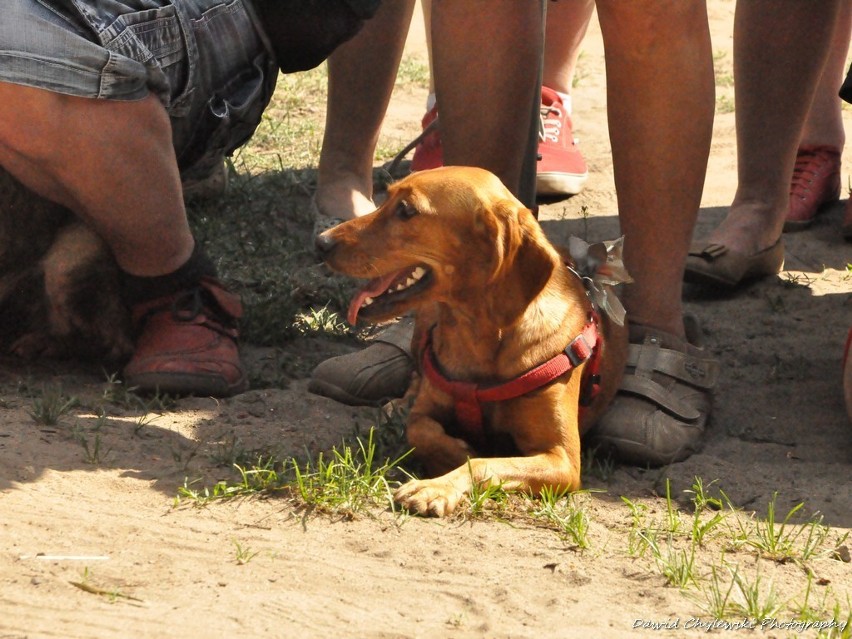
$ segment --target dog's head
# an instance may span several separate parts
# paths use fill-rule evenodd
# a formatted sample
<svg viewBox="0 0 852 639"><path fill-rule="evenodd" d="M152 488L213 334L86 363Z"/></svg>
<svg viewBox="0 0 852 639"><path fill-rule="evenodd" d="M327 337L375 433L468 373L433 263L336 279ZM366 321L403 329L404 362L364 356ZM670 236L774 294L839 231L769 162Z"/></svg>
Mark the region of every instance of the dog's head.
<svg viewBox="0 0 852 639"><path fill-rule="evenodd" d="M485 170L469 167L446 167L413 174L391 186L385 203L371 214L342 224L318 236L315 248L332 269L350 276L369 280L352 302L347 319L354 324L359 317L369 322L381 321L401 315L426 303L441 302L466 306L481 299L488 288L495 287L495 293L483 297L505 297L499 312L510 314L521 311L546 283L558 259L533 216L494 175Z"/></svg>

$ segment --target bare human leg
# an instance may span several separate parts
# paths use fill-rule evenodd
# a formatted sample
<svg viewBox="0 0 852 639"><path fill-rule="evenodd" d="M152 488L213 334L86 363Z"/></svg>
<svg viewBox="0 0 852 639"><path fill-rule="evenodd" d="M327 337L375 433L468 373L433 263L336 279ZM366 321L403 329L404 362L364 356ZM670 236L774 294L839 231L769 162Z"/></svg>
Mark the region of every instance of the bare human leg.
<svg viewBox="0 0 852 639"><path fill-rule="evenodd" d="M542 53L542 34L540 10L536 2L518 2L514 0L491 0L485 11L483 5L456 0L432 0L432 39L435 89L440 103L442 140L445 164L479 166L496 174L513 193L518 193L530 122L530 109L536 88L535 70ZM472 117L473 104L483 104Z"/></svg>
<svg viewBox="0 0 852 639"><path fill-rule="evenodd" d="M577 64L581 51L581 45L586 33L589 21L594 10L594 0L562 0L548 3L545 33L543 77L543 85L563 94L571 95Z"/></svg>
<svg viewBox="0 0 852 639"><path fill-rule="evenodd" d="M195 246L185 215L179 174L172 145L170 124L164 108L154 97L134 102L103 101L67 96L22 86L0 83L0 100L4 105L4 116L0 122L0 164L29 188L46 198L67 206L92 226L111 248L120 267L127 273L140 276L158 276L173 271L186 262Z"/></svg>
<svg viewBox="0 0 852 639"><path fill-rule="evenodd" d="M738 187L727 216L708 238L741 255L753 255L774 245L781 235L789 202L789 192L796 155L805 122L827 60L842 0L826 0L817 7L792 0L746 0L737 3L734 29L736 110L738 157ZM841 78L838 74L835 95Z"/></svg>
<svg viewBox="0 0 852 639"><path fill-rule="evenodd" d="M830 47L830 51L818 83L803 129L799 146L806 145L811 146L824 145L833 146L839 149L844 147L846 137L842 119L841 101L838 95L838 89L846 73L846 61L852 33L852 3L843 1L835 24L834 35Z"/></svg>
<svg viewBox="0 0 852 639"><path fill-rule="evenodd" d="M633 322L684 336L681 299L683 270L701 198L710 145L714 108L714 81L709 31L704 1L699 0L639 1L597 0L604 40L608 91L608 113L621 229L625 236L625 263L635 282L624 289L624 303Z"/></svg>
<svg viewBox="0 0 852 639"><path fill-rule="evenodd" d="M375 209L373 201L373 164L375 148L394 84L414 5L413 0L396 0L382 3L378 12L353 39L337 49L328 60L329 76L326 125L320 159L315 202L320 214L344 220L368 213Z"/></svg>
<svg viewBox="0 0 852 639"><path fill-rule="evenodd" d="M4 105L4 117L0 123L0 164L31 190L72 210L106 242L123 274L123 286L137 332L134 354L124 369L125 382L142 390L179 394L230 395L245 388L246 380L237 349L237 319L241 313L240 301L216 280L212 264L196 251L185 213L179 173L173 151L170 121L161 103L154 96L137 101L107 101L68 96L0 82L0 100ZM194 300L191 310L173 311L188 296Z"/></svg>
<svg viewBox="0 0 852 639"><path fill-rule="evenodd" d="M683 316L681 280L702 193L710 145L714 107L714 80L706 7L703 0L638 1L597 0L606 56L610 132L621 229L625 237L624 259L634 282L625 286L622 296L630 323L628 363L618 395L590 433L595 444L629 463L660 465L686 458L700 448L711 405L710 391L715 383L717 364L696 346L695 330L687 330Z"/></svg>

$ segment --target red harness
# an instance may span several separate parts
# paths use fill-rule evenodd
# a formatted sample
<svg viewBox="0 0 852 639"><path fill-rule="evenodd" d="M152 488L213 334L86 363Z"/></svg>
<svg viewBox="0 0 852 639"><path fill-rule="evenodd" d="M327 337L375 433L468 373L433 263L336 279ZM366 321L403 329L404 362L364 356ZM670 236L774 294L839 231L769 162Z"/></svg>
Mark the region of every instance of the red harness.
<svg viewBox="0 0 852 639"><path fill-rule="evenodd" d="M483 440L482 402L504 401L525 395L551 382L584 362L589 362L583 372L581 391L580 409L590 404L600 387L600 350L601 338L598 329L599 318L593 310L581 333L559 354L514 379L495 385L482 385L470 382L451 380L440 372L431 344L431 330L424 338L422 365L424 375L435 387L453 398L456 420L464 432L465 438L474 443Z"/></svg>

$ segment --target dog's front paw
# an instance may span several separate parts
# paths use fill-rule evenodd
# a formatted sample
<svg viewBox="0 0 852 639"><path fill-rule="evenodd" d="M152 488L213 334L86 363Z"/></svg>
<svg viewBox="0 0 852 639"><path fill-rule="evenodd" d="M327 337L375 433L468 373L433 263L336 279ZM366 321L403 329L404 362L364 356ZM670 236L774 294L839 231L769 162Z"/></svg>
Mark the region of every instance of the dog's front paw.
<svg viewBox="0 0 852 639"><path fill-rule="evenodd" d="M409 481L398 489L394 495L395 502L415 514L442 517L449 515L455 510L465 493L460 490L451 482L445 479L437 478L438 479L417 480Z"/></svg>

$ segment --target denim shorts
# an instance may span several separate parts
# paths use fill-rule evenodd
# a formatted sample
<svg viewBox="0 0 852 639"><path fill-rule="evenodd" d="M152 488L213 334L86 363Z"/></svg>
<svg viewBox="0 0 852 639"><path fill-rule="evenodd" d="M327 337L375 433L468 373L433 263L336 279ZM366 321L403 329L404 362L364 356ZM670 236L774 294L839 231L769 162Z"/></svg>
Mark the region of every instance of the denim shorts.
<svg viewBox="0 0 852 639"><path fill-rule="evenodd" d="M175 150L184 180L203 177L222 164L222 157L246 142L254 131L273 93L278 71L267 40L248 0L2 0L0 27L0 81L30 86L84 98L115 100L138 100L154 93L170 114Z"/></svg>

